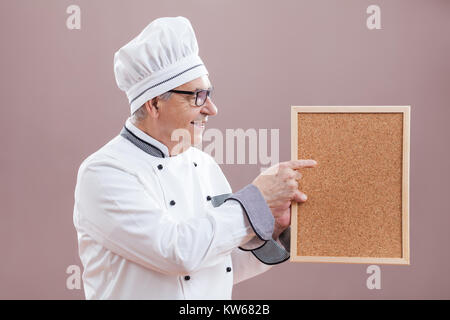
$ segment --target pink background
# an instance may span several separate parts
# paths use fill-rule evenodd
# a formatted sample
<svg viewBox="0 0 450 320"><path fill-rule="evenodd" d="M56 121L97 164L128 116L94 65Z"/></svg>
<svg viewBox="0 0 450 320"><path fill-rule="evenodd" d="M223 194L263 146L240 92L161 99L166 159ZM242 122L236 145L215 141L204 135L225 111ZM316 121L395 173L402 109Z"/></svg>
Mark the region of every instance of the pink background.
<svg viewBox="0 0 450 320"><path fill-rule="evenodd" d="M450 105L450 2L445 0L401 1L322 0L314 1L241 1L197 0L188 1L56 0L34 1L2 0L0 4L1 57L0 62L1 124L0 189L0 299L83 299L83 291L66 289L66 268L70 265L80 265L75 230L72 223L73 195L77 171L82 160L118 134L129 112L126 96L116 87L113 70L113 53L139 33L149 22L158 17L183 15L190 19L196 32L202 57L210 73L220 114L209 122L209 128L280 129L280 160L290 159L290 105L412 105L410 203L411 225L411 266L382 266L381 290L367 290L367 265L351 265L283 263L261 276L235 286L234 299L309 299L450 298L450 207L449 130ZM259 165L222 165L227 177L235 190L252 181L259 171ZM66 29L66 7L75 3L81 7L81 30ZM366 9L371 3L381 6L381 30L368 30Z"/></svg>

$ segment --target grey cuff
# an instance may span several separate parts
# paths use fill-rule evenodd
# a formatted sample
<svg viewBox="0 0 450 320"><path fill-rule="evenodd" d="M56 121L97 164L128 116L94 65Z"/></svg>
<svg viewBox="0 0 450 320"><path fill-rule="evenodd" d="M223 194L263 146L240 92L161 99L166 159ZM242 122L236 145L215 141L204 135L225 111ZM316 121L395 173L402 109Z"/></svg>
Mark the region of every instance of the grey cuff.
<svg viewBox="0 0 450 320"><path fill-rule="evenodd" d="M263 246L252 251L256 258L257 258L264 263L270 265L282 263L290 258L290 226L281 233L278 239L281 245L276 241L272 239L266 242Z"/></svg>
<svg viewBox="0 0 450 320"><path fill-rule="evenodd" d="M275 220L270 209L267 204L264 198L257 187L251 184L250 184L237 192L229 196L225 201L230 199L237 200L241 205L243 207L249 222L257 236L262 240L271 240L274 229Z"/></svg>
<svg viewBox="0 0 450 320"><path fill-rule="evenodd" d="M289 252L285 250L282 246L272 239L270 239L261 247L252 251L252 252L256 258L265 264L270 265L278 264L288 260L290 256Z"/></svg>
<svg viewBox="0 0 450 320"><path fill-rule="evenodd" d="M257 236L255 236L248 242L241 247L239 247L243 250L248 250L248 251L262 247L265 244L266 240L262 240ZM232 196L232 193L226 193L228 194L223 194L212 197L211 200L213 207L217 207L223 204L226 200ZM247 216L246 218L247 222L249 222ZM232 199L232 200L237 201L237 200Z"/></svg>
<svg viewBox="0 0 450 320"><path fill-rule="evenodd" d="M274 219L271 211L262 195L257 187L251 184L250 184L233 194L226 194L217 196L212 198L212 203L214 207L219 206L229 199L237 200L243 208L247 216L249 222L258 238L262 240L262 245L255 249L251 249L249 250L242 247L238 248L245 251L252 251L256 258L262 262L269 265L277 264L286 261L290 257L289 252L285 250L282 246L272 239L272 235L274 230L275 219ZM285 242L284 244L281 236L287 231L285 230L280 237L280 242L286 247Z"/></svg>

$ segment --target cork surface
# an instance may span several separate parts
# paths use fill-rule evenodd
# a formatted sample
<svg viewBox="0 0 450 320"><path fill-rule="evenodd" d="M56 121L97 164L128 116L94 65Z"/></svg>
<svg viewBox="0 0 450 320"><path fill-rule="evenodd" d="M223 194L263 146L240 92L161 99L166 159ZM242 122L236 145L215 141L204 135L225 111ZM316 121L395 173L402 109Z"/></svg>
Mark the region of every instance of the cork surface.
<svg viewBox="0 0 450 320"><path fill-rule="evenodd" d="M362 257L402 258L402 155L403 113L298 113L298 159L314 159L319 163L319 167L301 170L303 177L299 182L299 189L308 195L308 201L298 205L297 216L297 256Z"/></svg>

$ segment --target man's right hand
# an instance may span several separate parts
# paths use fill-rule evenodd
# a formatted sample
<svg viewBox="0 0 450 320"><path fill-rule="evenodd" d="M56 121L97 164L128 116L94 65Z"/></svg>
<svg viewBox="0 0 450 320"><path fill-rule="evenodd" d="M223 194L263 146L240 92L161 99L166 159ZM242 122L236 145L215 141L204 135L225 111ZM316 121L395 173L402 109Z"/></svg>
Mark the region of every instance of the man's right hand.
<svg viewBox="0 0 450 320"><path fill-rule="evenodd" d="M305 194L298 189L298 181L303 176L296 169L317 167L317 162L314 160L293 160L291 161L283 162L273 166L263 172L252 182L260 191L265 199L273 214L275 219L274 239L276 239L280 233L290 225L290 207L292 201L301 202L305 202L307 198Z"/></svg>

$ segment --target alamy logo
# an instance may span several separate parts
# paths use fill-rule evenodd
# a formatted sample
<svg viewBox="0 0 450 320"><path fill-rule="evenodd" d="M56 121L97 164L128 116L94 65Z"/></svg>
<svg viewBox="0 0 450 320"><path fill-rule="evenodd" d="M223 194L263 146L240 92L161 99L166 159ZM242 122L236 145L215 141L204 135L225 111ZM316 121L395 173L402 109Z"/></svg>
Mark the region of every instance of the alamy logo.
<svg viewBox="0 0 450 320"><path fill-rule="evenodd" d="M81 270L79 266L77 265L71 265L67 267L66 272L66 273L71 275L66 279L66 288L70 290L77 289L81 289Z"/></svg>
<svg viewBox="0 0 450 320"><path fill-rule="evenodd" d="M67 7L66 12L66 13L71 15L66 19L66 25L69 30L77 29L77 30L81 29L81 11L79 6L77 5L71 5Z"/></svg>
<svg viewBox="0 0 450 320"><path fill-rule="evenodd" d="M370 290L377 289L381 289L381 271L379 266L375 265L368 266L366 273L371 274L368 278L366 282L367 288Z"/></svg>
<svg viewBox="0 0 450 320"><path fill-rule="evenodd" d="M367 19L366 24L368 29L371 30L377 29L381 29L381 10L379 6L377 5L371 5L367 8L366 12L367 14L371 14Z"/></svg>
<svg viewBox="0 0 450 320"><path fill-rule="evenodd" d="M203 139L201 144L196 147L213 157L218 164L259 164L261 171L274 165L279 162L279 129L258 129L250 128L246 130L242 129L226 129L225 134L218 129L210 128L203 133ZM184 129L177 129L172 132L171 140L179 143L172 149L172 153L178 153L186 143L183 141L191 141L191 135L189 131ZM269 139L270 141L270 154L269 151ZM203 142L208 143L203 147Z"/></svg>

